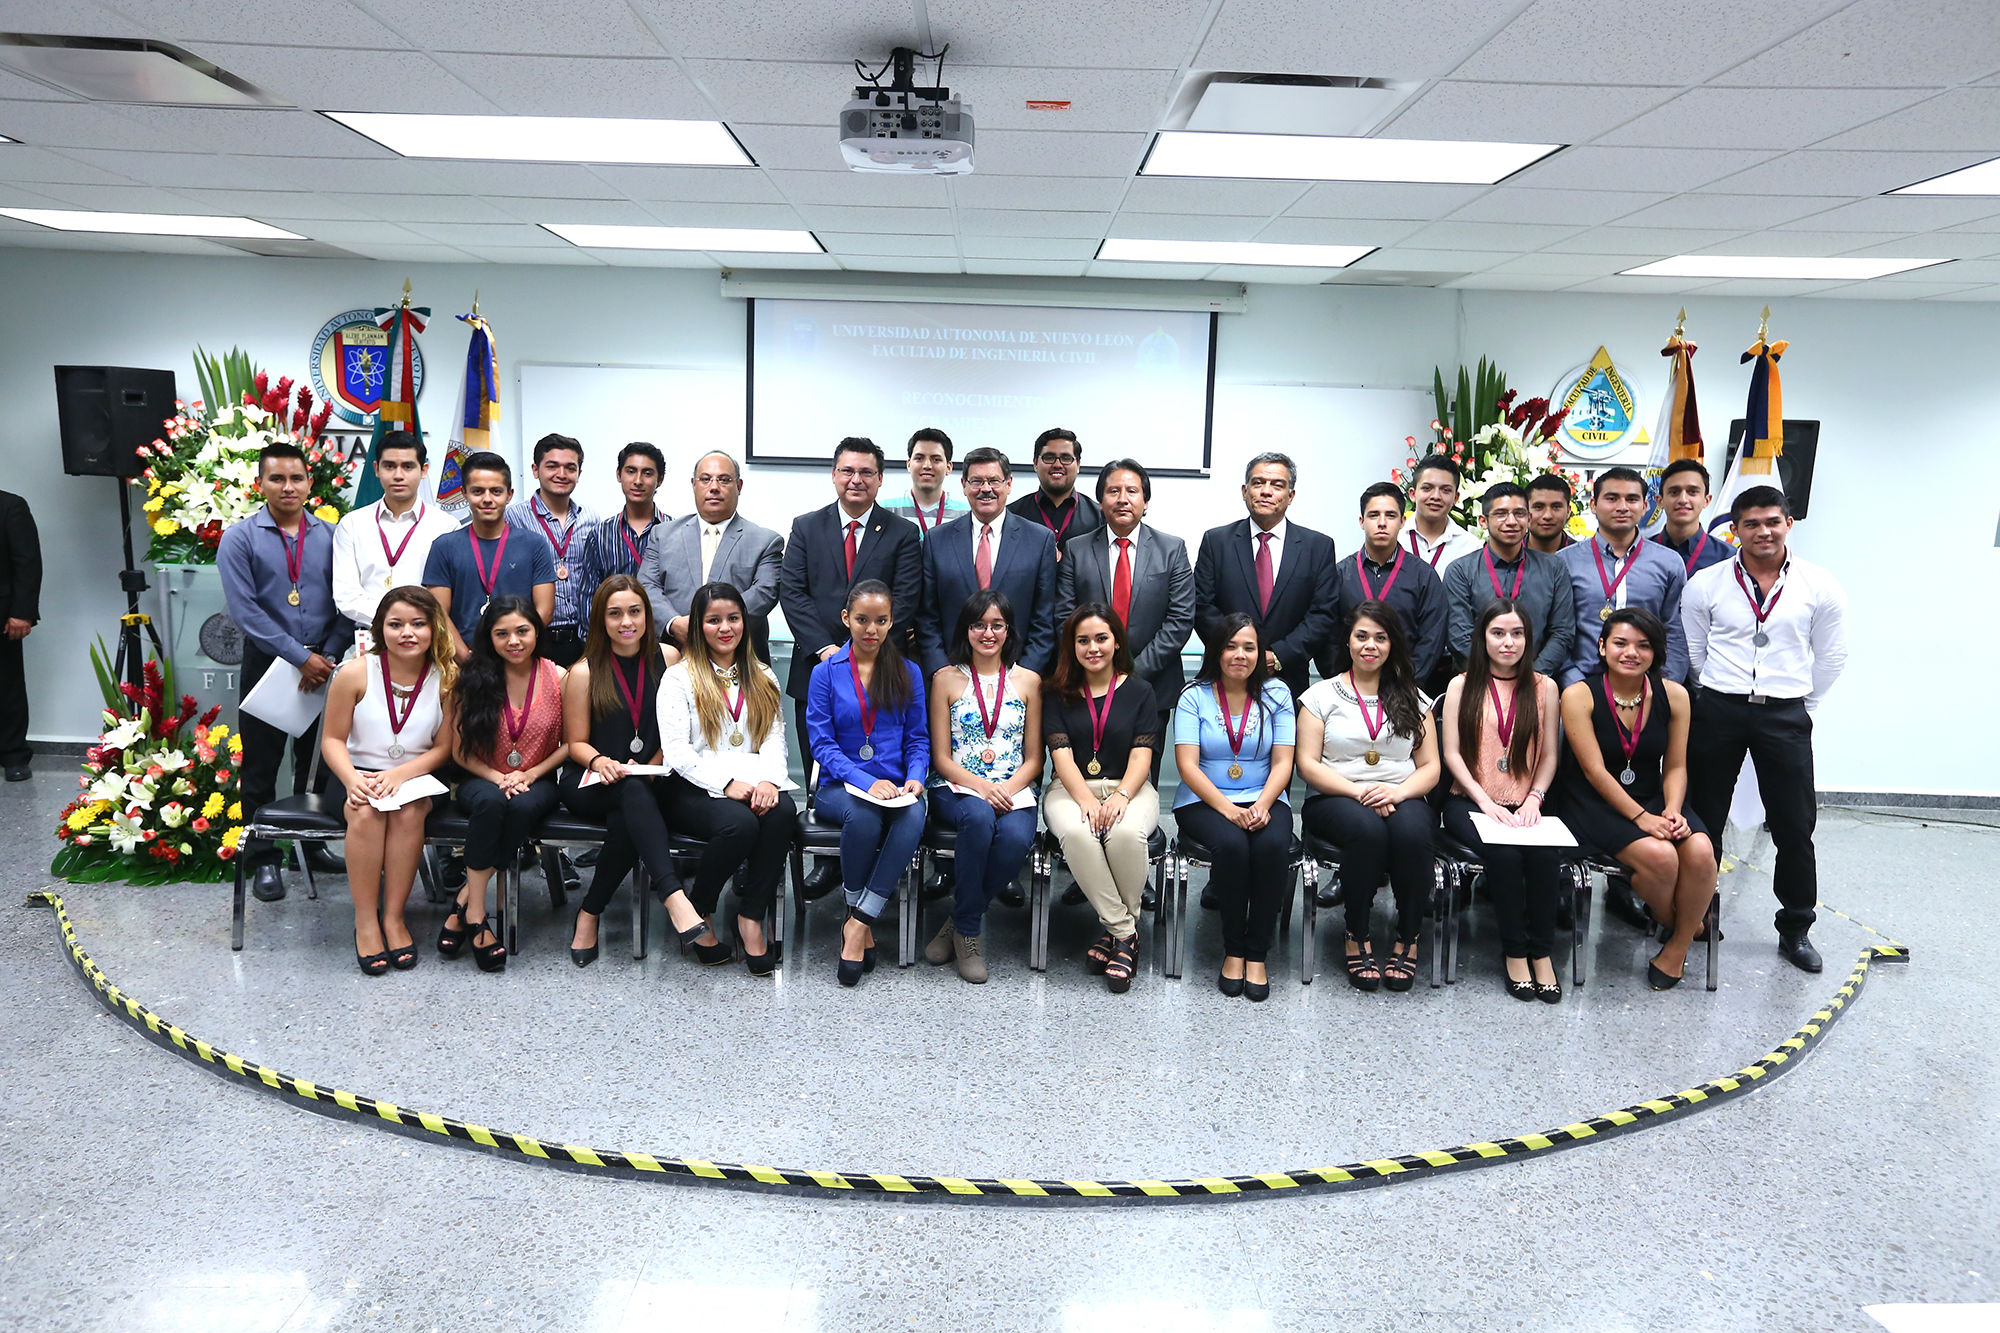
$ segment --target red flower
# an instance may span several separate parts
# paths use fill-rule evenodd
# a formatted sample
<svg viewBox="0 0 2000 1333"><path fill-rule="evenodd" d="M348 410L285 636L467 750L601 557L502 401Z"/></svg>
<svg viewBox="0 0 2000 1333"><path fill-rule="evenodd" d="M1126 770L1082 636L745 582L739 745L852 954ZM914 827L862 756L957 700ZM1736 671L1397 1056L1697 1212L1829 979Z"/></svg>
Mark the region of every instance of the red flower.
<svg viewBox="0 0 2000 1333"><path fill-rule="evenodd" d="M290 376L280 378L277 385L276 390L281 406L289 403L291 398L291 392L294 381Z"/></svg>
<svg viewBox="0 0 2000 1333"><path fill-rule="evenodd" d="M297 405L301 414L309 414L314 401L312 392L309 386L301 383L297 391Z"/></svg>
<svg viewBox="0 0 2000 1333"><path fill-rule="evenodd" d="M1504 413L1509 410L1518 393L1516 389L1510 389L1499 397L1496 403L1496 409Z"/></svg>
<svg viewBox="0 0 2000 1333"><path fill-rule="evenodd" d="M210 827L210 821L204 817L197 816L191 823L191 827L194 832L200 834L206 833Z"/></svg>
<svg viewBox="0 0 2000 1333"><path fill-rule="evenodd" d="M217 854L219 858L224 861L232 860L236 853L236 849L228 846L223 846L218 849Z"/></svg>
<svg viewBox="0 0 2000 1333"><path fill-rule="evenodd" d="M1569 409L1566 408L1548 415L1541 424L1541 435L1544 440L1552 440L1569 413Z"/></svg>
<svg viewBox="0 0 2000 1333"><path fill-rule="evenodd" d="M220 784L227 784L231 779L231 773L229 769L218 767L215 771L216 781Z"/></svg>
<svg viewBox="0 0 2000 1333"><path fill-rule="evenodd" d="M255 393L258 400L263 399L269 390L268 374L263 371L258 371L253 379Z"/></svg>

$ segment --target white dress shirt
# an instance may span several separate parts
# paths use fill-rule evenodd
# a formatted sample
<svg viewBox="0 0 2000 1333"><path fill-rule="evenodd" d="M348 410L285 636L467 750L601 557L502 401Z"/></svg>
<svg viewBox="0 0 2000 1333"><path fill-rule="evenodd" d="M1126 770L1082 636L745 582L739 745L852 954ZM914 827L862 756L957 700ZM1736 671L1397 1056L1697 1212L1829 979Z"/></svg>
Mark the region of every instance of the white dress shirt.
<svg viewBox="0 0 2000 1333"><path fill-rule="evenodd" d="M434 540L459 528L458 520L431 504L414 504L400 517L389 512L384 501L345 514L333 531L332 592L335 608L356 625L356 650L366 652L371 645L370 627L383 595L397 584L422 585L426 559ZM392 565L382 546L385 538L391 552L402 546L400 558Z"/></svg>
<svg viewBox="0 0 2000 1333"><path fill-rule="evenodd" d="M995 570L998 570L998 559L1007 512L1004 508L990 523L981 523L976 514L972 516L971 531L972 553L976 570L981 531L991 530L989 553Z"/></svg>
<svg viewBox="0 0 2000 1333"><path fill-rule="evenodd" d="M1830 573L1797 557L1789 555L1774 585L1764 589L1768 614L1762 626L1770 641L1757 647L1753 637L1760 627L1751 602L1757 585L1741 567L1740 557L1702 569L1688 583L1680 604L1691 666L1703 687L1730 694L1804 700L1809 711L1815 709L1841 673L1847 656L1844 591Z"/></svg>
<svg viewBox="0 0 2000 1333"><path fill-rule="evenodd" d="M1446 568L1457 559L1477 552L1483 544L1480 539L1448 519L1443 536L1437 542L1432 542L1422 534L1414 520L1405 526L1399 540L1403 547L1427 562L1441 575Z"/></svg>
<svg viewBox="0 0 2000 1333"><path fill-rule="evenodd" d="M863 543L869 534L877 507L872 505L859 516L850 517L844 508L836 504L836 512L839 525L839 534L844 543L849 533L849 524L860 523L859 528L854 529L851 534L854 540L857 562Z"/></svg>
<svg viewBox="0 0 2000 1333"><path fill-rule="evenodd" d="M769 731L760 747L749 731L747 703L741 727L725 716L715 745L709 745L701 727L690 678L690 664L682 661L666 670L656 697L663 764L696 786L719 796L733 780L753 785L768 781L783 791L794 788L787 776L787 752L783 706L775 710ZM768 667L759 667L775 687L778 680ZM743 744L731 744L731 735L741 732ZM733 687L725 686L725 698L734 697Z"/></svg>
<svg viewBox="0 0 2000 1333"><path fill-rule="evenodd" d="M1104 528L1107 544L1107 588L1115 587L1115 583L1120 553L1118 542L1127 539L1130 543L1127 554L1130 567L1136 577L1138 558L1138 541L1140 526L1135 526L1129 536L1121 539L1107 521ZM1274 574L1276 567L1276 548L1281 544L1274 540Z"/></svg>
<svg viewBox="0 0 2000 1333"><path fill-rule="evenodd" d="M1268 531L1272 539L1268 544L1274 578L1282 566L1283 551L1288 533L1289 524L1287 519L1282 519ZM1251 525L1250 552L1254 571L1258 550L1265 544L1260 541L1262 533L1253 517Z"/></svg>

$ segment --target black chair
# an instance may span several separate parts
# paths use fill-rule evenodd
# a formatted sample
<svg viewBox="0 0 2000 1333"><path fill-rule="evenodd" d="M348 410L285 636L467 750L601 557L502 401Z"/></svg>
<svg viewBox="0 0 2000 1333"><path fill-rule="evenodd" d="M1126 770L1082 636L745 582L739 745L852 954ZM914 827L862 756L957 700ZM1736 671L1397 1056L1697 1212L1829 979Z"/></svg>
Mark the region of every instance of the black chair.
<svg viewBox="0 0 2000 1333"><path fill-rule="evenodd" d="M1449 887L1448 898L1446 982L1456 984L1462 963L1462 915L1485 871L1478 852L1440 827L1436 835L1436 846ZM1591 880L1588 872L1578 868L1589 856L1579 848L1564 855L1557 873L1571 884L1572 985L1579 988L1585 984L1585 959L1592 904Z"/></svg>
<svg viewBox="0 0 2000 1333"><path fill-rule="evenodd" d="M240 854L243 845L253 838L291 842L306 882L308 899L317 899L316 883L304 853L304 843L342 841L347 832L340 799L310 793L277 799L260 808L244 826L233 863L232 951L241 951L244 946L247 911L247 880L245 858Z"/></svg>
<svg viewBox="0 0 2000 1333"><path fill-rule="evenodd" d="M1568 867L1573 877L1576 901L1587 904L1593 895L1595 878L1602 877L1608 885L1614 880L1623 881L1629 889L1630 869L1617 860L1592 854L1583 855ZM1713 992L1719 988L1718 950L1721 934L1719 923L1720 892L1718 887L1704 918L1704 934L1706 946L1706 990ZM1653 920L1658 938L1663 942L1671 937L1672 925L1658 921L1649 908L1647 916ZM1576 983L1583 984L1580 963Z"/></svg>
<svg viewBox="0 0 2000 1333"><path fill-rule="evenodd" d="M1180 880L1178 894L1167 893L1166 869L1171 857L1170 843L1163 829L1156 827L1148 833L1148 856L1152 872L1152 895L1155 900L1153 953L1163 977L1180 977L1181 922L1185 914L1185 881ZM1038 835L1030 853L1030 965L1033 970L1047 972L1049 961L1049 938L1053 901L1052 886L1055 869L1066 864L1059 837L1045 829Z"/></svg>
<svg viewBox="0 0 2000 1333"><path fill-rule="evenodd" d="M1318 890L1320 867L1327 867L1337 882L1341 872L1341 852L1338 844L1326 841L1307 828L1303 835L1304 853L1302 890L1298 900L1300 915L1300 984L1311 985L1316 975ZM1444 961L1446 926L1450 913L1446 871L1443 863L1433 860L1434 882L1429 912L1429 943L1427 947L1432 989L1442 987L1445 977Z"/></svg>
<svg viewBox="0 0 2000 1333"><path fill-rule="evenodd" d="M841 824L820 818L816 806L818 764L810 763L804 807L797 822L791 857L796 915L802 927L807 903L796 887L804 884L806 872L804 866L806 856L839 858ZM899 880L895 897L898 915L897 966L908 969L917 960L922 926L921 873L924 852L922 844Z"/></svg>
<svg viewBox="0 0 2000 1333"><path fill-rule="evenodd" d="M1174 839L1171 857L1174 864L1176 912L1174 954L1174 970L1168 974L1177 977L1181 974L1185 906L1190 869L1212 870L1215 854L1192 835L1181 830ZM1306 860L1304 849L1295 833L1291 836L1287 859L1288 888L1295 888ZM1289 892L1286 908L1279 918L1281 928L1289 928L1291 916ZM1312 891L1309 887L1307 893L1309 898Z"/></svg>

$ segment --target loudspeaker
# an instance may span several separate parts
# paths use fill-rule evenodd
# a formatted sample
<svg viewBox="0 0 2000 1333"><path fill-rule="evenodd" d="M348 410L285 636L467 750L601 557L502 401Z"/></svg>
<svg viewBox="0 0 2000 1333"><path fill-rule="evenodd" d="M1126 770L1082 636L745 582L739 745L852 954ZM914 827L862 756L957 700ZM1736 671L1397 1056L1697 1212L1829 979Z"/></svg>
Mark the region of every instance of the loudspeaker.
<svg viewBox="0 0 2000 1333"><path fill-rule="evenodd" d="M137 450L162 436L165 422L175 414L176 379L172 371L102 366L54 366L65 473L70 475L136 477L144 471Z"/></svg>
<svg viewBox="0 0 2000 1333"><path fill-rule="evenodd" d="M1807 517L1821 423L1817 420L1784 419L1784 451L1777 460L1777 483L1786 495L1792 517L1799 521ZM1745 419L1734 419L1731 424L1724 468L1717 485L1734 463L1747 427Z"/></svg>

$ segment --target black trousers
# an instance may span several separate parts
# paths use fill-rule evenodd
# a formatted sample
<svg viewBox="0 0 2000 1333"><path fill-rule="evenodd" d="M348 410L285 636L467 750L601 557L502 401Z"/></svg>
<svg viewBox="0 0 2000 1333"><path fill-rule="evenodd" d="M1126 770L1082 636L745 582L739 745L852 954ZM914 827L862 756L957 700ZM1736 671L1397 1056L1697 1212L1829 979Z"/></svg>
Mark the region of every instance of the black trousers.
<svg viewBox="0 0 2000 1333"><path fill-rule="evenodd" d="M581 910L601 917L618 887L637 863L645 863L655 891L665 897L682 888L671 860L670 836L664 815L664 784L636 776L616 783L569 788L563 795L564 804L580 818L605 822L607 833Z"/></svg>
<svg viewBox="0 0 2000 1333"><path fill-rule="evenodd" d="M684 836L705 842L689 897L704 914L712 913L729 878L742 869L736 904L737 915L759 920L768 915L786 867L797 821L797 808L788 793L780 793L776 805L762 815L754 814L745 802L716 797L677 775L664 780L662 798L669 827Z"/></svg>
<svg viewBox="0 0 2000 1333"><path fill-rule="evenodd" d="M1485 884L1494 906L1504 952L1506 957L1531 958L1550 956L1553 948L1560 887L1561 853L1556 848L1483 843L1470 817L1479 808L1469 799L1456 795L1446 798L1441 820L1445 831L1478 852L1485 872Z"/></svg>
<svg viewBox="0 0 2000 1333"><path fill-rule="evenodd" d="M33 758L27 739L29 720L29 703L25 681L23 641L0 636L0 765L11 766L26 764Z"/></svg>
<svg viewBox="0 0 2000 1333"><path fill-rule="evenodd" d="M550 659L566 669L582 657L585 644L582 631L577 626L566 625L549 628L545 652Z"/></svg>
<svg viewBox="0 0 2000 1333"><path fill-rule="evenodd" d="M1719 847L1730 805L1746 752L1753 763L1776 854L1772 885L1780 905L1774 919L1781 937L1805 933L1816 920L1817 876L1813 835L1816 825L1816 795L1812 747L1812 722L1803 700L1778 700L1752 705L1745 696L1724 694L1704 688L1696 692L1688 746L1689 801Z"/></svg>
<svg viewBox="0 0 2000 1333"><path fill-rule="evenodd" d="M1301 812L1304 825L1313 835L1340 848L1339 872L1348 934L1359 941L1369 941L1372 909L1379 884L1386 873L1390 881L1397 909L1397 940L1409 945L1418 939L1426 903L1434 884L1433 835L1437 818L1426 800L1403 800L1387 818L1352 797L1317 794L1308 797Z"/></svg>
<svg viewBox="0 0 2000 1333"><path fill-rule="evenodd" d="M283 731L240 710L240 703L277 659L246 640L239 676L239 703L238 732L242 738L242 764L239 771L240 800L248 823L258 810L275 799L278 775L289 741L293 759L292 795L305 794L306 779L317 750L319 731L317 722L296 740ZM279 863L275 843L255 838L246 842L242 853L247 866L253 869ZM314 790L324 791L330 774L322 766Z"/></svg>
<svg viewBox="0 0 2000 1333"><path fill-rule="evenodd" d="M496 783L480 778L467 778L458 787L458 800L469 818L464 858L468 869L484 871L506 864L530 841L541 822L553 811L558 799L557 781L553 775L541 778L524 791L510 798L503 795Z"/></svg>
<svg viewBox="0 0 2000 1333"><path fill-rule="evenodd" d="M1289 858L1293 839L1290 806L1282 800L1271 809L1270 823L1255 832L1247 831L1204 803L1188 804L1173 810L1177 828L1207 848L1213 856L1210 883L1218 887L1226 955L1265 963L1275 934L1277 921L1290 896Z"/></svg>

